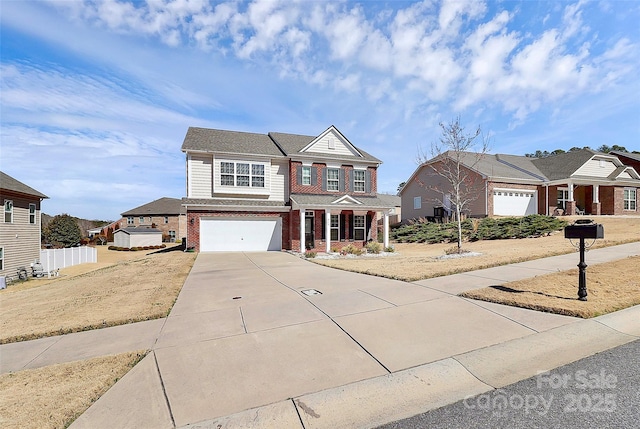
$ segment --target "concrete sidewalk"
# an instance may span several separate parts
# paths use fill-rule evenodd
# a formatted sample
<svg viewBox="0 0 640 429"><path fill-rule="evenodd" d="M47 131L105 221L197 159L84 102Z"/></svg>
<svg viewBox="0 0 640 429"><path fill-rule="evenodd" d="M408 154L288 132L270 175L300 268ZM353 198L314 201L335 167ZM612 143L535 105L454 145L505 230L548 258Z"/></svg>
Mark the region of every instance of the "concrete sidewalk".
<svg viewBox="0 0 640 429"><path fill-rule="evenodd" d="M140 428L209 427L338 428L369 427L406 417L520 380L640 337L640 306L590 320L585 320L464 299L455 295L462 291L575 267L579 258L573 254L410 283L330 269L281 252L200 254L168 318L150 322L2 346L2 372L75 359L73 349L81 359L95 355L147 348L152 351L92 406L70 427L136 427ZM590 265L640 254L640 244L634 243L589 251L586 262Z"/></svg>

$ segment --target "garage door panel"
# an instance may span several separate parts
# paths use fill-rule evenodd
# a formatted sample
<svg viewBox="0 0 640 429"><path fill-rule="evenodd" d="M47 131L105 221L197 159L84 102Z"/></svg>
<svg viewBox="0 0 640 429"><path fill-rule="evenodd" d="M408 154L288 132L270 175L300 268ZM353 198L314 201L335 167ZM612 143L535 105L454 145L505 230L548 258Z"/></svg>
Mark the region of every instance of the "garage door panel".
<svg viewBox="0 0 640 429"><path fill-rule="evenodd" d="M525 190L512 190L496 189L493 194L494 210L494 215L513 216L523 216L537 213L537 191Z"/></svg>
<svg viewBox="0 0 640 429"><path fill-rule="evenodd" d="M200 226L200 251L262 251L273 250L278 251L282 249L282 222L280 218L275 219L201 219Z"/></svg>

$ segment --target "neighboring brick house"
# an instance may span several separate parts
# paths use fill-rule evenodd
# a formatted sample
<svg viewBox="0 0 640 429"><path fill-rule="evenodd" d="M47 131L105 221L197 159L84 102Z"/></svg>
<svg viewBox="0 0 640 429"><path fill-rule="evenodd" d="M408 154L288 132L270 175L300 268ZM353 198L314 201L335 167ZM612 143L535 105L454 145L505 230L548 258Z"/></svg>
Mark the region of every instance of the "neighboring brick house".
<svg viewBox="0 0 640 429"><path fill-rule="evenodd" d="M18 267L24 266L28 270L31 263L40 258L41 240L41 203L47 196L6 174L0 171L0 198L3 204L3 216L0 225L0 276L15 275Z"/></svg>
<svg viewBox="0 0 640 429"><path fill-rule="evenodd" d="M522 216L530 214L576 214L609 215L640 214L638 206L638 194L640 190L640 175L632 166L624 164L616 155L601 153L588 149L582 149L544 158L533 158L515 155L462 153L462 168L468 175L467 185L474 191L474 198L467 206L466 215L474 217L491 216ZM451 201L452 193L445 180L434 171L441 159L436 157L419 166L400 191L403 221L419 218L432 218L452 211ZM453 158L449 152L440 156Z"/></svg>
<svg viewBox="0 0 640 429"><path fill-rule="evenodd" d="M122 218L117 223L117 228L135 227L144 226L149 227L153 226L162 232L163 240L172 242L186 237L187 230L186 225L186 211L182 204L181 199L163 197L159 199L127 211L121 214Z"/></svg>
<svg viewBox="0 0 640 429"><path fill-rule="evenodd" d="M352 244L360 248L370 240L377 240L377 217L380 212L386 221L383 230L383 242L388 246L388 215L393 206L377 197L377 169L381 161L355 146L332 125L317 137L280 133L261 134L189 127L181 149L186 153L187 171L187 196L182 201L187 211L188 225L187 246L198 251L310 250L328 252Z"/></svg>
<svg viewBox="0 0 640 429"><path fill-rule="evenodd" d="M611 151L610 154L615 156L625 165L633 167L636 171L640 173L640 153L633 153L617 151Z"/></svg>

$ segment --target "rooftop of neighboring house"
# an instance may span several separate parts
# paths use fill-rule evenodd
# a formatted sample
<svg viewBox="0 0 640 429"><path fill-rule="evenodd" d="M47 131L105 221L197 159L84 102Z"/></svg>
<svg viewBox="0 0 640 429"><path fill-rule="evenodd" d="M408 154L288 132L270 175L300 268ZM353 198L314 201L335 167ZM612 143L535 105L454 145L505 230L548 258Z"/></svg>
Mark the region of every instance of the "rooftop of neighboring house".
<svg viewBox="0 0 640 429"><path fill-rule="evenodd" d="M179 215L185 212L181 199L165 197L163 197L156 200L132 209L120 214L122 217L133 216L145 216L156 215L160 216L173 215Z"/></svg>
<svg viewBox="0 0 640 429"><path fill-rule="evenodd" d="M40 192L19 181L16 179L1 171L0 172L0 189L20 194L31 196L35 196L40 198L47 199L48 197Z"/></svg>

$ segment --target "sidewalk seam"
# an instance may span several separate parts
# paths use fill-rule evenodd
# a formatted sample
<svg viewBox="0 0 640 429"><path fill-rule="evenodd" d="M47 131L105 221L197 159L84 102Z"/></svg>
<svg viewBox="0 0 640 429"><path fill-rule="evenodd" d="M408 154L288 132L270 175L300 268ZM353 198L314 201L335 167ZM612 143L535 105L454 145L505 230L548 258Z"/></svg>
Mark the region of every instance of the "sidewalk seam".
<svg viewBox="0 0 640 429"><path fill-rule="evenodd" d="M154 360L156 368L160 382L163 394L171 420L172 425L175 429L176 425L175 420L166 390L165 386L159 366L157 359L157 356L154 349L150 352L153 353Z"/></svg>
<svg viewBox="0 0 640 429"><path fill-rule="evenodd" d="M41 352L22 367L21 370L28 369L29 365L35 361L45 353L52 347L56 344L63 339L64 335L61 335L57 340L53 342Z"/></svg>

